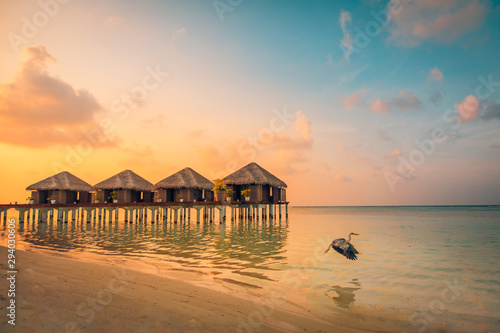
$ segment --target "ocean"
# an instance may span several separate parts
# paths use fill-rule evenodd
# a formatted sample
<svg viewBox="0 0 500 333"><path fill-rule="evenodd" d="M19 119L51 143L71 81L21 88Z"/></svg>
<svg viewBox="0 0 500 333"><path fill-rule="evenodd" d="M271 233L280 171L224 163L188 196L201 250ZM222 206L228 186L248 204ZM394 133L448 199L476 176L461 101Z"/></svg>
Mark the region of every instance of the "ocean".
<svg viewBox="0 0 500 333"><path fill-rule="evenodd" d="M500 206L413 206L409 207L291 207L287 221L227 221L223 223L123 223L78 222L60 223L26 223L18 227L16 236L19 247L34 252L55 253L86 261L127 262L135 268L159 274L193 274L197 283L210 287L226 289L233 293L249 293L261 297L272 311L272 307L285 303L312 310L323 318L338 316L349 318L348 325L362 330L404 332L500 332ZM360 253L357 261L348 260L333 250L323 253L334 238L346 238L350 232L359 233L350 240ZM6 239L6 226L1 226L2 242Z"/></svg>

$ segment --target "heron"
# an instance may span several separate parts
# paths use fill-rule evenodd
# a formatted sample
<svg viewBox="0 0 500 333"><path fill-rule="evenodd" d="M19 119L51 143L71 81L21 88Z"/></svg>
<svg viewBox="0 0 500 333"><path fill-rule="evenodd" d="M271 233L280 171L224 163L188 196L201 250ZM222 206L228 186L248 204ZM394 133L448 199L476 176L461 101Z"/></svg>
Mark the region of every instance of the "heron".
<svg viewBox="0 0 500 333"><path fill-rule="evenodd" d="M339 238L332 241L332 242L329 246L325 251L325 254L332 248L338 252L339 253L343 255L348 259L353 260L357 260L357 258L356 254L358 254L359 253L351 243L350 243L352 234L353 235L359 235L359 234L351 232L348 237L348 238L347 242L345 238Z"/></svg>

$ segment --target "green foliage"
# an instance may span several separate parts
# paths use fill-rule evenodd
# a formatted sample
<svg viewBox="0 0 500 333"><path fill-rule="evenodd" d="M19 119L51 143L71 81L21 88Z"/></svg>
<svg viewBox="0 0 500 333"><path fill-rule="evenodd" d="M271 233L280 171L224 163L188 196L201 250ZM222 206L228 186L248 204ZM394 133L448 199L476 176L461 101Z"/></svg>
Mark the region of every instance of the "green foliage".
<svg viewBox="0 0 500 333"><path fill-rule="evenodd" d="M115 190L111 192L110 193L110 194L108 198L109 199L113 200L117 200L117 191Z"/></svg>
<svg viewBox="0 0 500 333"><path fill-rule="evenodd" d="M215 179L213 181L215 185L213 189L213 191L227 191L227 187L226 189L225 184L226 181L222 179Z"/></svg>

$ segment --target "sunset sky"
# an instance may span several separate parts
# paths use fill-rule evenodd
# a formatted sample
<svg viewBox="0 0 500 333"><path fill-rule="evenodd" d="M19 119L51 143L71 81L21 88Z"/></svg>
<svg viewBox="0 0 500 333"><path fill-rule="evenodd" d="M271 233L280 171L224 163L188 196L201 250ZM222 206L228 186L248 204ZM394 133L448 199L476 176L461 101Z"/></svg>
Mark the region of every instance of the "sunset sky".
<svg viewBox="0 0 500 333"><path fill-rule="evenodd" d="M365 205L500 204L500 3L480 0L322 1L265 1L261 0L181 1L137 1L25 0L0 3L0 118L1 184L0 203L25 202L27 186L65 169L93 185L127 168L154 183L187 166L212 179L225 176L253 160L288 184L287 196L292 205Z"/></svg>

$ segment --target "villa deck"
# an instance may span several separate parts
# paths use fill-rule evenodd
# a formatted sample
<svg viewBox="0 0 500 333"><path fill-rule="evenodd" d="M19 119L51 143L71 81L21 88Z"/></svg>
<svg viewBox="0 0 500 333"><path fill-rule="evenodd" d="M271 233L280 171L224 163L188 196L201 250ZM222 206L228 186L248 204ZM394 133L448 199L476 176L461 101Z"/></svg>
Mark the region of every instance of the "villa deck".
<svg viewBox="0 0 500 333"><path fill-rule="evenodd" d="M224 202L216 201L204 202L146 202L124 203L90 203L56 204L0 204L0 219L6 224L8 211L14 208L18 213L18 223L55 221L65 223L78 220L87 222L96 221L110 222L122 220L127 223L148 222L148 211L152 212L149 221L153 223L161 221L165 222L170 221L175 223L185 221L190 222L192 209L196 211L196 222L214 222L218 216L220 224L226 220L227 212L229 208L231 221L238 219L251 221L282 220L283 214L288 220L288 202L270 203L255 201L240 201ZM120 218L120 210L123 210L123 214Z"/></svg>

